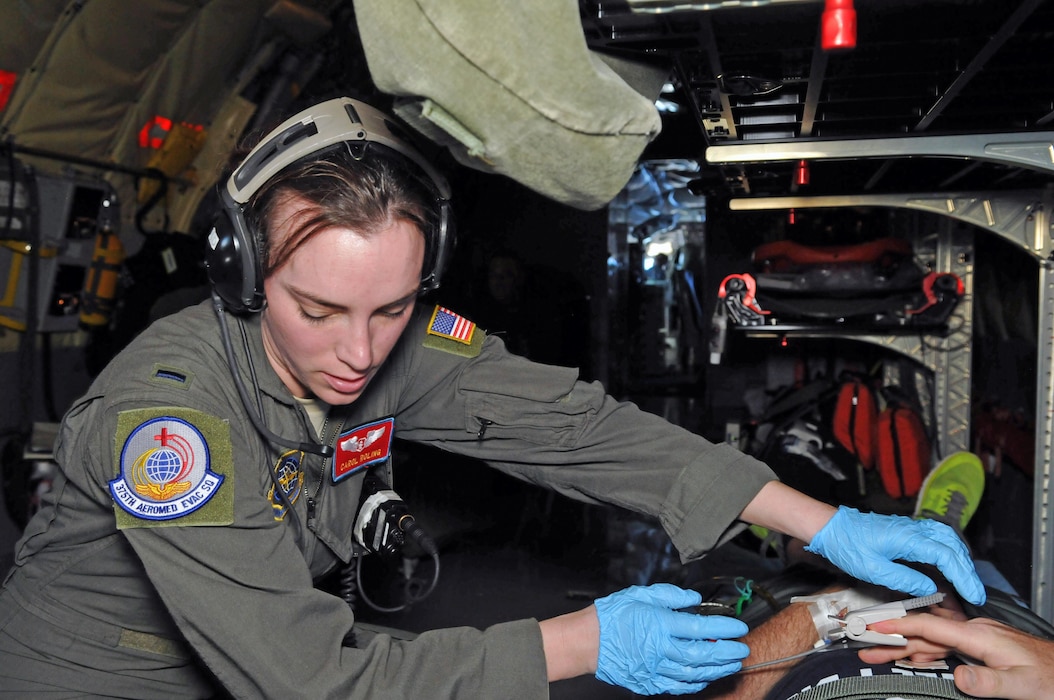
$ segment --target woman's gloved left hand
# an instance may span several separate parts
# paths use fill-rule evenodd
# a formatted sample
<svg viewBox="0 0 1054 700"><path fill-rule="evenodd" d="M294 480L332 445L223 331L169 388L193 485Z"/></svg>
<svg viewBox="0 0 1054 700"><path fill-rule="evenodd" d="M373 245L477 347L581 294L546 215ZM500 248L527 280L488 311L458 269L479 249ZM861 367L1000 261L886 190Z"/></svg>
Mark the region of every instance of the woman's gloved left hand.
<svg viewBox="0 0 1054 700"><path fill-rule="evenodd" d="M936 593L937 586L929 577L893 560L898 560L935 565L952 584L963 598L974 604L983 604L986 599L985 588L977 576L968 548L951 527L933 520L861 512L841 505L835 514L813 538L805 549L824 557L850 575L865 581L918 596Z"/></svg>
<svg viewBox="0 0 1054 700"><path fill-rule="evenodd" d="M738 671L750 650L744 643L725 640L746 635L748 626L738 619L718 616L705 616L675 610L700 604L702 596L697 592L680 588L671 584L661 583L645 587L633 586L595 601L600 627L600 643L596 677L610 684L624 687L638 694L686 694L700 691L710 682Z"/></svg>

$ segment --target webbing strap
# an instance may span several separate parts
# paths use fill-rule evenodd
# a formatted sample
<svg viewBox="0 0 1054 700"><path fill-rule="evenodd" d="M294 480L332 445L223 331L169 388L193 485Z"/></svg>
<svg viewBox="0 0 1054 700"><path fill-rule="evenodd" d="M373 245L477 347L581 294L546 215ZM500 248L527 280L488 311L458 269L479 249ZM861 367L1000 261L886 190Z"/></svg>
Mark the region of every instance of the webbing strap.
<svg viewBox="0 0 1054 700"><path fill-rule="evenodd" d="M860 392L860 385L857 381L852 383L853 392L849 420L849 434L854 454L859 459L860 453L860 447L858 444L856 433L856 419L859 408Z"/></svg>
<svg viewBox="0 0 1054 700"><path fill-rule="evenodd" d="M886 700L891 697L906 700L931 700L936 699L959 700L971 700L971 696L965 695L958 690L951 679L910 676L896 674L886 675L856 676L826 683L794 695L790 700Z"/></svg>
<svg viewBox="0 0 1054 700"><path fill-rule="evenodd" d="M903 408L895 405L892 409L890 421L891 436L893 444L893 450L896 472L899 483L901 496L906 496L907 492L904 475L904 467L897 424L897 413Z"/></svg>

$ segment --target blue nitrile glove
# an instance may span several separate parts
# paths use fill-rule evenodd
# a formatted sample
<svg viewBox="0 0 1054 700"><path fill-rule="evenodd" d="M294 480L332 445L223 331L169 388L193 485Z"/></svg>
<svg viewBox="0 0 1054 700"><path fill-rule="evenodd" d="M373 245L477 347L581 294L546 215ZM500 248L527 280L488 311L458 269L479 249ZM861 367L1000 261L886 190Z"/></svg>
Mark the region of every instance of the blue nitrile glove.
<svg viewBox="0 0 1054 700"><path fill-rule="evenodd" d="M865 581L918 596L932 595L937 589L935 583L922 573L893 561L898 560L935 565L954 586L962 597L973 604L982 605L986 599L985 589L976 573L967 547L951 527L937 521L871 513L863 513L843 505L804 549L824 557L850 575Z"/></svg>
<svg viewBox="0 0 1054 700"><path fill-rule="evenodd" d="M600 627L600 642L596 677L610 684L624 687L639 694L683 694L701 691L710 682L738 671L741 667L741 660L749 654L749 649L744 643L722 640L746 635L749 627L739 619L717 616L704 616L689 612L678 612L674 609L698 605L702 598L699 593L662 583L645 587L633 586L595 601Z"/></svg>

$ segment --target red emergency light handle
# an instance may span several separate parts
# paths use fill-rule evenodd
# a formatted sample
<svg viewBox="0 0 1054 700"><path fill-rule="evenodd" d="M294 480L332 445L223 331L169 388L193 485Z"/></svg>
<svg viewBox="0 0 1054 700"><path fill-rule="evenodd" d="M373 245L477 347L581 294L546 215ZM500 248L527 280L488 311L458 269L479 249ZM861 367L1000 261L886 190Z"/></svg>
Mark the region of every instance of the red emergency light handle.
<svg viewBox="0 0 1054 700"><path fill-rule="evenodd" d="M826 0L825 9L822 15L821 38L823 50L827 51L852 49L856 47L857 27L856 13L851 0Z"/></svg>

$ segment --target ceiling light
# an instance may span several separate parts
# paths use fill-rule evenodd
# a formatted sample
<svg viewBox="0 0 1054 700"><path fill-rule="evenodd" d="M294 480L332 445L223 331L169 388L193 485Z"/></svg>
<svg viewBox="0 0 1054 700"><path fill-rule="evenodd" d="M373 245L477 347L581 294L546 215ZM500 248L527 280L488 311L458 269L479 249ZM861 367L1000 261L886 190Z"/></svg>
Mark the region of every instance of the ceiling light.
<svg viewBox="0 0 1054 700"><path fill-rule="evenodd" d="M805 186L809 184L810 180L810 170L808 161L803 159L798 161L795 168L795 174L794 183L799 186Z"/></svg>

